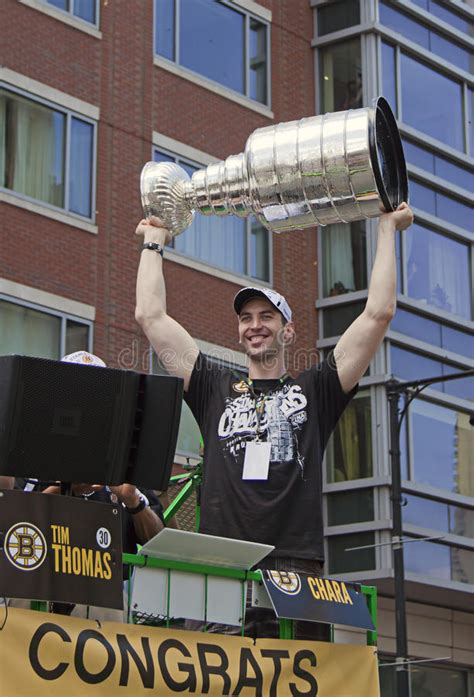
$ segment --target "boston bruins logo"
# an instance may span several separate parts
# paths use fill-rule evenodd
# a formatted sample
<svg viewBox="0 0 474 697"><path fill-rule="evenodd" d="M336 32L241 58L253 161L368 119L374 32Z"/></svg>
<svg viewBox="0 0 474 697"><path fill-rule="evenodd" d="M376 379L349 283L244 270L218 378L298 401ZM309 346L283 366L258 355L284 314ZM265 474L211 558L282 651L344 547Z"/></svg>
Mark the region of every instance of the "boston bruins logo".
<svg viewBox="0 0 474 697"><path fill-rule="evenodd" d="M301 581L300 577L297 573L284 571L275 571L273 570L268 572L270 581L281 591L289 595L297 595L301 589Z"/></svg>
<svg viewBox="0 0 474 697"><path fill-rule="evenodd" d="M41 531L35 526L30 523L23 522L16 524L10 528L6 534L4 545L5 554L7 559L17 568L24 571L31 571L37 569L44 561L46 557L47 549L46 541Z"/></svg>
<svg viewBox="0 0 474 697"><path fill-rule="evenodd" d="M232 389L236 392L241 393L245 393L249 391L249 387L247 382L244 380L239 381L241 382L237 382L232 385Z"/></svg>

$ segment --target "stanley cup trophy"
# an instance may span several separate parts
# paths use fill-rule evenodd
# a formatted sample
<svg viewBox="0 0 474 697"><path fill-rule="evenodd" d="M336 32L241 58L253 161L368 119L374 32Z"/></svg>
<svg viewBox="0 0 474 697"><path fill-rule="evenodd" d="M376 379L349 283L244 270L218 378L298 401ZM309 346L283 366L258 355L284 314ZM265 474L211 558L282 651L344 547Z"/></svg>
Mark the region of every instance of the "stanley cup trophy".
<svg viewBox="0 0 474 697"><path fill-rule="evenodd" d="M396 121L388 103L383 97L378 97L371 108L363 108L310 117L257 129L248 138L244 152L195 172L192 178L177 164L148 162L144 167L141 176L141 195L145 218L158 217L174 236L191 226L195 211L205 215L236 215L242 217L254 214L263 226L275 232L372 218L396 209L401 202L408 200L408 183L404 155Z"/></svg>

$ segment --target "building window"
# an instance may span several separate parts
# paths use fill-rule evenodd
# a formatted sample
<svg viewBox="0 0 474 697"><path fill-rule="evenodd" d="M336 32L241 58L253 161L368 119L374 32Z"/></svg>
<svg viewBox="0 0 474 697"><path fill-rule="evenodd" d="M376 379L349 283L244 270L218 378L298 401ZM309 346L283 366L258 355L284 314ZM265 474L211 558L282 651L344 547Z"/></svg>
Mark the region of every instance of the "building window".
<svg viewBox="0 0 474 697"><path fill-rule="evenodd" d="M317 30L318 36L322 36L331 33L356 25L360 23L360 5L359 0L335 0L323 6L317 7Z"/></svg>
<svg viewBox="0 0 474 697"><path fill-rule="evenodd" d="M412 0L410 1L427 11L434 16L450 25L459 31L465 33L470 36L472 36L474 32L474 23L465 15L456 11L455 7L450 7L446 4L437 0ZM472 3L468 0L471 5Z"/></svg>
<svg viewBox="0 0 474 697"><path fill-rule="evenodd" d="M469 538L474 539L474 508L469 508L451 504L445 501L440 501L404 493L403 497L405 504L403 511L403 523L407 524Z"/></svg>
<svg viewBox="0 0 474 697"><path fill-rule="evenodd" d="M444 581L452 581L470 584L474 584L474 552L470 550L433 542L417 540L404 545L404 559L406 572L427 576Z"/></svg>
<svg viewBox="0 0 474 697"><path fill-rule="evenodd" d="M429 319L413 311L403 308L399 306L391 323L390 329L405 335L461 355L474 360L474 344L472 334L466 331L449 326L433 319Z"/></svg>
<svg viewBox="0 0 474 697"><path fill-rule="evenodd" d="M406 158L408 162L430 173L435 175L471 192L474 188L474 172L445 157L405 138L403 140L403 147Z"/></svg>
<svg viewBox="0 0 474 697"><path fill-rule="evenodd" d="M356 222L349 224L335 224L320 228L322 239L323 263L323 297L329 297L367 288L366 237L366 231L365 222Z"/></svg>
<svg viewBox="0 0 474 697"><path fill-rule="evenodd" d="M247 96L263 104L269 104L269 25L250 13L229 5L226 1L206 0L155 0L155 53L209 79Z"/></svg>
<svg viewBox="0 0 474 697"><path fill-rule="evenodd" d="M433 377L448 375L462 371L465 367L442 361L438 358L433 357L403 348L392 343L390 348L391 372L397 377L409 381ZM474 392L472 388L472 378L463 378L434 384L431 389L435 390L470 401L474 401Z"/></svg>
<svg viewBox="0 0 474 697"><path fill-rule="evenodd" d="M356 489L354 490L329 493L326 496L328 516L328 526L345 525L374 520L374 489Z"/></svg>
<svg viewBox="0 0 474 697"><path fill-rule="evenodd" d="M456 198L445 194L434 188L430 188L414 177L410 177L410 199L411 203L414 207L425 211L450 223L466 229L471 232L474 232L474 206L462 202Z"/></svg>
<svg viewBox="0 0 474 697"><path fill-rule="evenodd" d="M369 477L373 475L371 402L369 390L361 390L346 408L329 440L326 451L327 482L334 482L351 481Z"/></svg>
<svg viewBox="0 0 474 697"><path fill-rule="evenodd" d="M17 354L58 360L64 355L80 350L91 350L91 324L69 316L32 305L27 305L8 299L4 296L0 296L0 355Z"/></svg>
<svg viewBox="0 0 474 697"><path fill-rule="evenodd" d="M412 15L407 14L401 11L388 2L379 2L380 23L400 33L406 39L411 40L432 53L466 71L470 73L472 65L472 52L457 42L428 25L423 23Z"/></svg>
<svg viewBox="0 0 474 697"><path fill-rule="evenodd" d="M43 101L33 100L15 92L0 88L0 186L27 197L87 218L92 219L93 172L95 124L68 111L54 107Z"/></svg>
<svg viewBox="0 0 474 697"><path fill-rule="evenodd" d="M408 442L405 446L405 456L409 464L409 478L418 483L468 496L474 497L474 479L472 475L472 454L474 450L474 429L469 422L469 413L464 412L422 399L414 399L409 408L408 423Z"/></svg>
<svg viewBox="0 0 474 697"><path fill-rule="evenodd" d="M364 549L353 550L349 548L374 545L375 539L374 532L358 532L360 533L332 536L327 536L328 554L328 573L333 575L355 572L371 570L376 568L375 553L375 548L371 547Z"/></svg>
<svg viewBox="0 0 474 697"><path fill-rule="evenodd" d="M320 86L321 102L319 110L321 113L334 112L362 107L362 81L361 62L360 39L350 39L340 43L333 44L319 50L320 70Z"/></svg>
<svg viewBox="0 0 474 697"><path fill-rule="evenodd" d="M57 8L82 20L95 25L97 24L97 0L42 0L47 4L51 5Z"/></svg>
<svg viewBox="0 0 474 697"><path fill-rule="evenodd" d="M206 216L196 213L193 224L180 235L173 238L172 246L176 251L214 266L239 274L252 277L262 281L270 281L270 233L254 217L242 218L235 216ZM154 150L154 161L168 161L177 162L190 176L202 166L161 151Z"/></svg>
<svg viewBox="0 0 474 697"><path fill-rule="evenodd" d="M382 68L383 88L391 104L397 112L399 120L423 133L452 148L465 152L472 148L472 142L468 144L472 127L469 111L472 107L472 94L467 88L465 91L463 81L454 79L435 66L430 66L415 56L382 41ZM397 83L397 73L400 77L400 84ZM423 108L420 108L420 98L423 102ZM400 101L395 98L398 93ZM466 96L466 104L464 100L464 92Z"/></svg>
<svg viewBox="0 0 474 697"><path fill-rule="evenodd" d="M325 338L341 336L349 326L363 311L365 304L364 302L356 302L354 303L325 307L323 311L323 332Z"/></svg>
<svg viewBox="0 0 474 697"><path fill-rule="evenodd" d="M469 688L469 676L468 671L449 666L439 667L415 662L409 667L410 689L410 697L473 697ZM397 693L396 682L396 662L394 657L379 655L380 666L379 670L381 697L396 697Z"/></svg>
<svg viewBox="0 0 474 697"><path fill-rule="evenodd" d="M471 259L471 251L469 245L434 231L415 222L404 234L402 241L402 256L406 265L406 281L403 290L408 296L434 307L470 320L472 316Z"/></svg>

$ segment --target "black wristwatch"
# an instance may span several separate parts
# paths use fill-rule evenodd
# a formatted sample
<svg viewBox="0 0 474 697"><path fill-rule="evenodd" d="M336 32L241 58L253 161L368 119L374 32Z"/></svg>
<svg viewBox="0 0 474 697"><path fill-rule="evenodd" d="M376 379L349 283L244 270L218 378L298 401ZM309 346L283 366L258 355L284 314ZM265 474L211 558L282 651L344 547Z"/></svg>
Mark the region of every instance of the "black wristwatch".
<svg viewBox="0 0 474 697"><path fill-rule="evenodd" d="M163 248L159 243L151 242L147 242L142 245L142 250L148 249L147 250L155 251L163 257Z"/></svg>
<svg viewBox="0 0 474 697"><path fill-rule="evenodd" d="M141 493L139 493L139 498L140 500L137 506L133 508L130 508L126 506L125 507L128 513L134 515L141 512L143 510L149 505L149 503L146 497Z"/></svg>

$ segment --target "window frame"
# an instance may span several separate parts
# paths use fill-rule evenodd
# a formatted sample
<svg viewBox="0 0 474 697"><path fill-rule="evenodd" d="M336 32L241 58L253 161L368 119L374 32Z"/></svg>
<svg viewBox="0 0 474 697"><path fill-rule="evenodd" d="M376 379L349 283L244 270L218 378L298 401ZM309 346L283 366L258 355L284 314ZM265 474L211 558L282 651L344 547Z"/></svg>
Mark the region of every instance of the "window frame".
<svg viewBox="0 0 474 697"><path fill-rule="evenodd" d="M100 22L100 2L97 0L93 0L95 5L95 15L96 19L95 22L91 22L75 14L73 10L76 4L76 0L68 0L70 7L66 10L59 7L51 3L50 0L40 0L41 4L45 5L54 10L67 16L79 22L84 24L89 27L93 27L99 30Z"/></svg>
<svg viewBox="0 0 474 697"><path fill-rule="evenodd" d="M43 97L27 91L0 79L0 89L20 96L34 103L40 104L56 112L63 114L66 120L65 129L65 153L63 174L64 178L64 207L56 206L44 200L35 198L9 188L0 186L0 191L26 201L43 206L49 210L59 212L80 221L95 224L96 220L96 198L98 121L75 110L53 102ZM85 216L69 210L70 192L70 175L71 165L70 161L71 155L70 149L71 143L71 123L73 117L92 126L92 139L91 146L92 152L90 177L91 181L90 205L91 215Z"/></svg>
<svg viewBox="0 0 474 697"><path fill-rule="evenodd" d="M211 268L217 269L225 273L229 273L239 277L246 282L249 281L271 287L273 286L273 237L269 230L265 228L267 232L268 242L268 261L269 279L263 279L249 275L248 273L242 274L232 269L216 265L205 259L188 255L178 251L172 246L172 252L180 257L184 258L208 265ZM198 162L188 155L173 152L169 147L158 145L154 143L152 147L152 161L155 161L154 157L156 152L161 152L173 159L174 162L179 165L183 164L200 169L205 168L209 163ZM244 220L246 228L246 250L245 261L246 271L248 271L251 265L251 216L247 216ZM212 216L217 219L220 216Z"/></svg>
<svg viewBox="0 0 474 697"><path fill-rule="evenodd" d="M88 346L87 351L93 352L94 326L94 322L70 313L39 304L0 292L0 301L4 301L8 303L29 309L51 316L57 317L60 321L60 326L59 359L66 354L66 342L67 320L84 325L88 327Z"/></svg>
<svg viewBox="0 0 474 697"><path fill-rule="evenodd" d="M239 4L230 0L218 0L219 3L244 16L244 45L242 51L244 66L244 91L240 92L183 65L180 61L180 22L181 0L173 0L174 20L174 52L175 58L172 60L156 52L156 5L159 0L154 0L153 7L153 54L154 58L177 67L191 76L195 76L200 80L206 81L219 88L219 91L228 92L233 95L237 95L262 108L268 110L272 109L271 70L271 21ZM266 61L266 73L267 97L265 102L261 102L250 96L250 71L249 48L249 32L251 18L266 26L266 46L267 50Z"/></svg>

